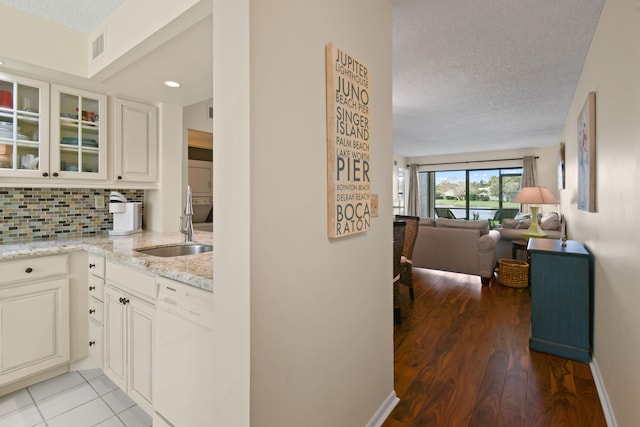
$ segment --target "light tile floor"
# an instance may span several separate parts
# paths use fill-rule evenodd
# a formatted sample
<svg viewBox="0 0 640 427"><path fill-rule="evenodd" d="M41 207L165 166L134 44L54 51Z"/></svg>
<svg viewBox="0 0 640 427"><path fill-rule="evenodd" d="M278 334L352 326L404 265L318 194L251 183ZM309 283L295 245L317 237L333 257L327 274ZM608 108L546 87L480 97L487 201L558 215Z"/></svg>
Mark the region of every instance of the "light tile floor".
<svg viewBox="0 0 640 427"><path fill-rule="evenodd" d="M0 427L89 427L93 426L106 427L150 427L153 419L133 401L98 369L80 371L73 371L4 396L0 396Z"/></svg>

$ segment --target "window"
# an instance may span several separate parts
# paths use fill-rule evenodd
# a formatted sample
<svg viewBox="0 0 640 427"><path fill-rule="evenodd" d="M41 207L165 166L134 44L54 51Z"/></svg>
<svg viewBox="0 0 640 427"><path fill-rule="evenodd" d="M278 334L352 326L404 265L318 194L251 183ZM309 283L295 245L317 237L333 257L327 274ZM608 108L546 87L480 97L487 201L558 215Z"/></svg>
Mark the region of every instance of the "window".
<svg viewBox="0 0 640 427"><path fill-rule="evenodd" d="M404 214L405 204L405 195L404 168L397 168L395 183L393 191L393 215L400 215Z"/></svg>
<svg viewBox="0 0 640 427"><path fill-rule="evenodd" d="M500 223L503 218L513 218L518 211L520 206L512 201L520 189L522 168L510 168L506 169L487 169L420 172L419 179L421 202L421 216L470 219L495 221Z"/></svg>

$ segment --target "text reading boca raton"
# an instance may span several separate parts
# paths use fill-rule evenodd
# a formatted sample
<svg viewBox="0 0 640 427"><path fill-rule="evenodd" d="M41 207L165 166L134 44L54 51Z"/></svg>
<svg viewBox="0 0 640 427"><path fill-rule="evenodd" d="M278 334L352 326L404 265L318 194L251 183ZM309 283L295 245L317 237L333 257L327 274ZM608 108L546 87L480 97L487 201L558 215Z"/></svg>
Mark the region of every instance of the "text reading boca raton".
<svg viewBox="0 0 640 427"><path fill-rule="evenodd" d="M338 49L335 66L337 73L337 84L335 88L335 97L337 105L335 118L336 130L336 170L338 183L336 187L337 192L336 199L336 234L340 235L370 229L369 184L369 117L368 71L366 67L349 55Z"/></svg>

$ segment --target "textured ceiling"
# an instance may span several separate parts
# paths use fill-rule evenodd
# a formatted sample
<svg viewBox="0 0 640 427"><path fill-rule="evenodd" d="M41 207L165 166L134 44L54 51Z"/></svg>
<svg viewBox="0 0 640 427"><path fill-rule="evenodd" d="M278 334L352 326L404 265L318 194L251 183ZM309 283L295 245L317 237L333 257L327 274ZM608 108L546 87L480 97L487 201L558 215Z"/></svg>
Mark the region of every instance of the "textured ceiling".
<svg viewBox="0 0 640 427"><path fill-rule="evenodd" d="M603 0L393 0L394 11L393 71L393 123L394 153L408 157L537 147L557 144L603 4ZM202 25L199 30L166 45L112 78L110 83L141 99L152 99L161 93L148 82L139 85L140 76L155 75L168 67L164 58L178 58L169 78L188 81L184 88L191 88L191 93L180 92L164 93L159 101L185 105L211 97L212 85L211 28L203 32ZM90 32L107 18L124 0L0 0L4 4L84 32Z"/></svg>
<svg viewBox="0 0 640 427"><path fill-rule="evenodd" d="M420 156L547 146L557 144L603 4L605 0L394 0L393 81L393 118L394 153L404 156Z"/></svg>

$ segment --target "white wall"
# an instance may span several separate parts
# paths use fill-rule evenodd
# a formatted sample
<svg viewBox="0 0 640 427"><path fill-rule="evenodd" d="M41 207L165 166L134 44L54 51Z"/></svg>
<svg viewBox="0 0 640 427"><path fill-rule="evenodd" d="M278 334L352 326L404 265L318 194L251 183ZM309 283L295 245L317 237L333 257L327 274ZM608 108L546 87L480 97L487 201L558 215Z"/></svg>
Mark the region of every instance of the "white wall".
<svg viewBox="0 0 640 427"><path fill-rule="evenodd" d="M3 40L1 51L2 60L6 62L6 67L13 68L17 70L23 69L25 64L33 64L28 68L32 70L34 65L46 69L78 75L87 75L87 57L86 52L87 36L80 32L26 13L4 5L0 5L0 40Z"/></svg>
<svg viewBox="0 0 640 427"><path fill-rule="evenodd" d="M220 319L218 338L231 337L230 329L244 334L250 317L250 414L252 426L364 426L393 391L393 367L391 180L391 3L387 0L329 0L311 3L292 0L226 2L214 3L214 136L214 194L216 206L214 298L232 318ZM368 64L371 77L372 129L371 158L372 192L380 194L380 217L372 219L371 231L333 242L327 239L325 81L325 45L331 41ZM247 386L246 343L237 337L230 343L240 360L219 368L237 375L235 383L230 374L220 373L227 381L222 388L245 399L241 382ZM238 9L249 6L248 16L241 9L237 24L227 28L229 16L221 23L228 31L223 42L233 46L233 52L221 45L218 23L219 7ZM229 363L232 358L228 350L228 357L219 354L220 362ZM245 406L232 403L233 410L243 410ZM233 196L227 181L233 177ZM246 423L243 412L234 414ZM238 254L238 246L249 251ZM250 62L250 75L244 73ZM239 35L238 26L247 31ZM219 415L229 410L218 408ZM245 109L249 97L250 111Z"/></svg>
<svg viewBox="0 0 640 427"><path fill-rule="evenodd" d="M640 371L637 367L640 350L640 311L637 306L640 299L638 251L638 222L640 177L638 173L640 162L640 88L638 80L640 72L640 2L624 0L606 0L565 125L562 137L566 143L566 190L561 191L562 210L565 214L570 237L586 244L595 256L595 275L594 362L600 374L617 420L617 425L626 426L637 425L640 418L638 399L640 395ZM589 91L596 91L596 213L577 210L577 119Z"/></svg>
<svg viewBox="0 0 640 427"><path fill-rule="evenodd" d="M167 104L158 105L159 117L158 181L159 190L145 190L145 215L146 229L150 231L163 232L174 232L179 230L179 218L182 214L185 198L187 178L187 154L186 144L182 141L183 119L183 107Z"/></svg>
<svg viewBox="0 0 640 427"><path fill-rule="evenodd" d="M327 0L311 3L292 0L251 2L251 133L251 419L254 426L363 426L393 390L393 338L391 268L391 175L389 165L392 159L391 111L391 3L386 0ZM325 45L331 42L368 64L371 78L371 151L372 193L380 193L381 217L372 219L371 230L364 234L334 241L327 239Z"/></svg>
<svg viewBox="0 0 640 427"><path fill-rule="evenodd" d="M88 41L84 48L88 59L88 75L82 75L88 77L98 76L103 80L150 52L154 48L193 25L204 16L211 12L211 0L175 0L158 2L157 0L125 0L98 28L88 35ZM101 33L104 37L104 52L95 58L88 55L92 48L91 44Z"/></svg>
<svg viewBox="0 0 640 427"><path fill-rule="evenodd" d="M215 416L212 425L221 426L246 427L250 426L250 288L251 284L250 223L250 168L249 157L251 140L250 124L249 35L249 0L214 0L213 24L214 62L213 66L214 108L215 113L214 132L218 143L214 144L214 198L215 202L214 257L214 338L216 351L212 362L215 370L216 383L211 400ZM234 185L228 185L231 177ZM245 167L238 167L239 162Z"/></svg>
<svg viewBox="0 0 640 427"><path fill-rule="evenodd" d="M211 99L185 107L183 113L183 117L185 132L185 145L187 142L187 129L192 129L212 133L213 131L213 120L208 117L208 107L213 103L212 99Z"/></svg>

